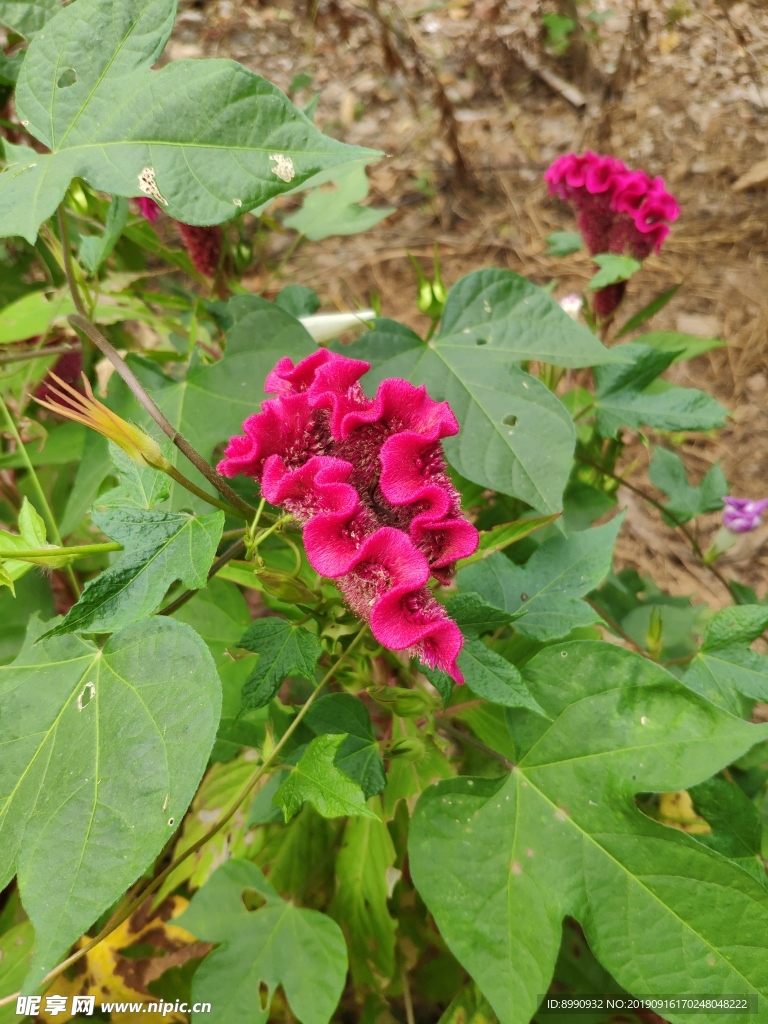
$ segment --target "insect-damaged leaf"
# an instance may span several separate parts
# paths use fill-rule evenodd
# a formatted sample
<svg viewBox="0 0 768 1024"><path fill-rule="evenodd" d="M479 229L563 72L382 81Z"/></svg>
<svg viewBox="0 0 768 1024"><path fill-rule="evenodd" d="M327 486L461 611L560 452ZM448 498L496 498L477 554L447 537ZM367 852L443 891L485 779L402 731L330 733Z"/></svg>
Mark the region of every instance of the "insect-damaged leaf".
<svg viewBox="0 0 768 1024"><path fill-rule="evenodd" d="M33 989L70 946L139 876L168 841L194 794L215 737L221 701L220 682L205 643L187 626L171 619L156 618L131 625L111 637L102 649L72 634L34 643L43 627L34 619L25 645L15 662L0 668L0 743L4 752L0 765L0 888L17 873L23 903L36 929L35 957L26 984Z"/></svg>
<svg viewBox="0 0 768 1024"><path fill-rule="evenodd" d="M196 895L176 923L204 940L221 944L199 966L193 979L192 1000L211 1004L211 1012L192 1014L192 1024L266 1024L274 991L281 985L291 1010L302 1024L327 1024L341 996L347 972L347 954L343 936L336 922L315 910L302 909L281 899L254 863L231 859L218 870ZM263 906L249 912L246 901L250 895ZM266 987L266 1001L260 987Z"/></svg>
<svg viewBox="0 0 768 1024"><path fill-rule="evenodd" d="M526 1024L551 981L565 915L577 918L595 955L625 989L638 994L667 994L673 977L678 994L768 993L768 891L748 874L690 836L647 818L634 804L635 793L677 791L691 787L741 755L765 735L765 728L742 722L689 691L664 669L634 654L594 641L548 647L525 666L524 677L545 714L536 730L529 731L517 767L503 780L456 778L432 787L421 796L411 826L409 850L412 877L449 946L489 999L503 1024ZM727 1023L729 1016L714 1013L710 1020Z"/></svg>
<svg viewBox="0 0 768 1024"><path fill-rule="evenodd" d="M445 440L446 457L461 474L473 482L519 498L546 514L562 508L562 494L571 467L575 435L572 421L560 401L538 379L522 371L516 363L531 359L570 367L622 362L623 354L604 348L589 330L573 321L544 291L510 271L484 269L465 276L450 290L439 332L428 344L407 327L388 319L379 320L373 330L343 353L370 360L374 367L363 383L367 389L386 377L400 377L426 386L432 398L449 401L462 427L460 435Z"/></svg>
<svg viewBox="0 0 768 1024"><path fill-rule="evenodd" d="M218 224L299 186L324 169L355 160L376 158L375 151L347 146L322 134L277 88L234 61L215 59L176 61L157 71L150 70L162 53L176 14L176 0L80 0L58 12L32 42L20 72L16 96L17 112L31 134L51 151L45 155L25 147L14 147L10 166L0 177L0 233L35 240L40 224L54 213L73 177L81 177L96 189L126 198L145 194L155 199L173 218L191 224Z"/></svg>

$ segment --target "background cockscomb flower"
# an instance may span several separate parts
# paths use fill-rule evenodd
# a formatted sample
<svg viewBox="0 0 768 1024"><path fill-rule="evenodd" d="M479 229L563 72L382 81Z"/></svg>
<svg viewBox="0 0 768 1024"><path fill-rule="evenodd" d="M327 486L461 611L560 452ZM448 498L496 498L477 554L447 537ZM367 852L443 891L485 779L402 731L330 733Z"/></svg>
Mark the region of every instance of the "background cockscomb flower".
<svg viewBox="0 0 768 1024"><path fill-rule="evenodd" d="M139 207L139 211L144 218L153 224L157 221L160 212L160 208L154 200L146 196L136 197L135 201Z"/></svg>
<svg viewBox="0 0 768 1024"><path fill-rule="evenodd" d="M762 515L768 507L768 499L753 500L730 497L723 497L725 507L722 514L723 525L733 533L741 533L750 532L762 525Z"/></svg>
<svg viewBox="0 0 768 1024"><path fill-rule="evenodd" d="M568 154L557 158L544 174L550 193L569 203L577 213L577 223L587 248L591 254L610 253L628 255L642 261L654 251L659 251L670 230L669 224L678 218L680 209L676 200L666 189L661 177L651 178L643 171L630 169L619 159L587 152L582 155ZM616 309L624 294L627 282L619 282L595 292L594 309L598 316L607 317Z"/></svg>
<svg viewBox="0 0 768 1024"><path fill-rule="evenodd" d="M395 378L382 381L373 400L366 396L359 382L370 364L320 350L295 365L289 358L282 359L267 378L265 389L277 395L243 423L244 435L231 438L218 469L225 477L243 473L260 481L264 498L287 509L303 527L308 560L319 574L335 580L352 610L370 624L374 637L389 649L407 652L463 681L456 659L463 643L461 632L426 586L431 575L442 583L449 581L456 561L471 554L477 547L477 531L461 514L460 500L448 477L440 439L458 433L458 425L447 403L431 400L425 389Z"/></svg>
<svg viewBox="0 0 768 1024"><path fill-rule="evenodd" d="M213 277L217 274L222 247L222 237L220 228L216 226L195 226L176 222L185 248L198 272L208 277Z"/></svg>

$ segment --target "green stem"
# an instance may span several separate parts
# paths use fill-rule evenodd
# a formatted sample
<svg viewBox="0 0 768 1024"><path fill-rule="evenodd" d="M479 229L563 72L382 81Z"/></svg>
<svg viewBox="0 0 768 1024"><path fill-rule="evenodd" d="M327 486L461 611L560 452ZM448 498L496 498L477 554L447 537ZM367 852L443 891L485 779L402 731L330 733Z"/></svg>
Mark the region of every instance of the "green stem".
<svg viewBox="0 0 768 1024"><path fill-rule="evenodd" d="M208 842L228 823L285 746L324 687L334 676L342 664L365 635L367 626L363 624L349 646L339 657L298 712L293 721L271 752L253 774L223 816L200 838L176 858L159 874L138 892L127 906L123 906L95 937L48 973L40 984L45 985L64 971L101 942L134 913L150 894L160 887L177 867ZM14 1001L20 993L16 992L0 1000L0 1006Z"/></svg>
<svg viewBox="0 0 768 1024"><path fill-rule="evenodd" d="M276 531L280 527L290 521L292 517L289 513L281 516L267 529L256 537L248 546L249 554L256 550L265 539Z"/></svg>
<svg viewBox="0 0 768 1024"><path fill-rule="evenodd" d="M16 425L2 396L0 396L0 404L9 430L16 443L18 452L21 456L29 475L29 480L40 507L41 512L48 528L48 534L58 547L63 547L62 539L49 504L25 446L18 432ZM77 598L80 594L80 587L71 566L66 566L64 571Z"/></svg>
<svg viewBox="0 0 768 1024"><path fill-rule="evenodd" d="M63 546L41 549L19 550L12 550L0 552L0 559L8 561L15 560L25 560L46 559L52 557L68 556L75 558L85 557L92 554L124 550L120 543L95 543L97 544L67 547Z"/></svg>
<svg viewBox="0 0 768 1024"><path fill-rule="evenodd" d="M239 519L245 519L245 514L228 503L221 501L199 487L192 481L179 471L176 467L169 463L167 466L156 467L160 469L188 491L213 506L222 510L226 513Z"/></svg>
<svg viewBox="0 0 768 1024"><path fill-rule="evenodd" d="M83 317L87 317L88 313L83 301L78 283L75 276L72 258L70 241L64 206L60 204L57 211L60 236L62 248L63 265L69 289L78 313Z"/></svg>

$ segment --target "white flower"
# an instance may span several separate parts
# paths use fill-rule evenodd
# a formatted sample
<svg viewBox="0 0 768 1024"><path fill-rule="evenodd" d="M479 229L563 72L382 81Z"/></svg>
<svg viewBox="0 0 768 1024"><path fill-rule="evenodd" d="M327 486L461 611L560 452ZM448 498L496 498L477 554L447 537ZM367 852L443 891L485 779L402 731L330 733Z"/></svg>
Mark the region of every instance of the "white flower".
<svg viewBox="0 0 768 1024"><path fill-rule="evenodd" d="M566 314L576 321L582 309L582 297L576 293L571 293L559 299L559 304Z"/></svg>

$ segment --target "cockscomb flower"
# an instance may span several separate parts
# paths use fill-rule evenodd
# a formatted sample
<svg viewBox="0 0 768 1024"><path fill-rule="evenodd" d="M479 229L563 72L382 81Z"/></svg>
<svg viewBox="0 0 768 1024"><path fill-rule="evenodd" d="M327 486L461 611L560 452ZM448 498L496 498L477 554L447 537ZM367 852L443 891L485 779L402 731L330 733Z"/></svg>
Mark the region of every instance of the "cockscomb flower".
<svg viewBox="0 0 768 1024"><path fill-rule="evenodd" d="M136 202L139 208L139 211L144 218L153 224L157 221L160 212L160 208L154 200L146 196L136 197Z"/></svg>
<svg viewBox="0 0 768 1024"><path fill-rule="evenodd" d="M335 580L351 609L368 623L375 638L386 647L418 656L425 664L447 671L457 682L464 682L456 661L463 642L461 633L427 586L430 575L443 584L450 580L456 561L474 552L478 542L477 531L461 514L460 499L447 474L441 439L458 433L459 426L447 403L431 400L425 389L396 378L382 381L373 400L366 396L359 382L371 365L320 349L297 364L282 358L266 380L265 391L277 394L243 423L244 435L231 438L217 470L229 478L241 472L260 481L263 495L270 503L285 507L303 527L308 560L319 574Z"/></svg>
<svg viewBox="0 0 768 1024"><path fill-rule="evenodd" d="M768 507L768 499L753 500L730 497L723 497L725 507L722 514L723 525L733 533L740 533L751 532L762 524L762 514Z"/></svg>
<svg viewBox="0 0 768 1024"><path fill-rule="evenodd" d="M218 269L222 246L222 239L220 227L214 226L195 226L176 222L185 248L198 272L208 277L214 277Z"/></svg>
<svg viewBox="0 0 768 1024"><path fill-rule="evenodd" d="M629 255L642 262L653 251L659 251L670 230L669 224L678 218L680 209L676 200L666 189L662 177L651 178L643 171L630 169L619 159L588 152L582 155L568 154L557 158L544 174L550 193L569 203L577 213L577 222L586 246L591 254L610 253ZM594 298L594 309L598 316L607 317L613 312L623 297L627 282L618 282L596 292Z"/></svg>
<svg viewBox="0 0 768 1024"><path fill-rule="evenodd" d="M621 160L588 152L583 155L569 154L559 157L543 175L550 191L574 207L578 215L578 224L586 245L591 254L611 252L630 255L642 261L653 251L658 252L669 231L669 223L676 220L680 212L678 204L672 195L667 192L662 177L651 178L642 170L630 170Z"/></svg>
<svg viewBox="0 0 768 1024"><path fill-rule="evenodd" d="M144 431L118 416L95 398L88 380L83 373L82 378L85 394L78 391L51 371L46 379L47 394L45 399L36 397L35 402L60 416L92 428L122 448L135 462L166 471L170 464L165 458L157 442Z"/></svg>

